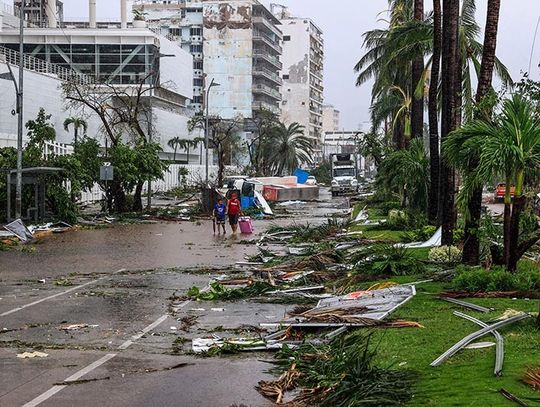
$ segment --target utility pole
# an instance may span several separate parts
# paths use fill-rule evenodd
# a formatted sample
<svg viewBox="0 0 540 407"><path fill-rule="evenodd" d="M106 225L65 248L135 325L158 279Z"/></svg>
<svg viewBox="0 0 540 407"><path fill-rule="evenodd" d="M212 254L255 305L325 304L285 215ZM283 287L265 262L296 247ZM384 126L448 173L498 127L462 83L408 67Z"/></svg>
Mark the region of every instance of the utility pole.
<svg viewBox="0 0 540 407"><path fill-rule="evenodd" d="M25 8L25 4L26 0L21 0L19 12L20 24L19 53L19 79L17 97L18 128L17 143L17 160L16 185L15 219L20 219L22 212L22 163L23 135L23 126L24 128L23 115L24 111L23 106L23 97L24 65L24 30Z"/></svg>
<svg viewBox="0 0 540 407"><path fill-rule="evenodd" d="M206 148L205 155L205 187L209 187L209 131L210 133L209 124L209 96L211 88L215 86L220 86L220 84L216 83L213 77L207 89L205 102L206 104L205 130L205 144Z"/></svg>

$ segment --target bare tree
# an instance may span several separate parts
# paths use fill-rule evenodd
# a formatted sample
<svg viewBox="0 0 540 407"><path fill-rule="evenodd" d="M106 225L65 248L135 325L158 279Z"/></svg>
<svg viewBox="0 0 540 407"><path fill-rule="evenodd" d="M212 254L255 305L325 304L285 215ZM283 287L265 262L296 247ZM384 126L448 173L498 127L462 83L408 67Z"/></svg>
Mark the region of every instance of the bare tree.
<svg viewBox="0 0 540 407"><path fill-rule="evenodd" d="M241 115L231 119L223 119L218 116L209 117L209 146L214 149L217 155L218 167L217 185L223 185L225 170L225 166L227 162L231 162L232 157L240 147L239 131L243 130L244 119ZM197 128L204 129L206 116L198 115L191 119L188 125L188 130L192 131Z"/></svg>
<svg viewBox="0 0 540 407"><path fill-rule="evenodd" d="M74 81L63 82L63 92L67 102L67 108L86 114L95 114L101 122L101 129L113 148L118 147L123 141L127 141L136 147L146 147L150 140L152 117L151 97L153 92L161 87L154 85L156 76L154 72L150 72L137 83L128 85L105 82L93 82L81 83ZM120 212L125 211L125 189L120 179L115 179L110 185L106 192L110 205L114 199L115 209ZM142 210L142 202L141 198L143 185L148 180L143 177L145 171L141 171L136 181L135 192L134 210Z"/></svg>
<svg viewBox="0 0 540 407"><path fill-rule="evenodd" d="M279 117L272 111L263 108L263 109L257 111L252 118L247 119L248 125L252 130L252 137L245 142L248 152L252 171L255 175L259 175L263 174L265 166L264 144L267 139L271 137L274 128L280 124Z"/></svg>

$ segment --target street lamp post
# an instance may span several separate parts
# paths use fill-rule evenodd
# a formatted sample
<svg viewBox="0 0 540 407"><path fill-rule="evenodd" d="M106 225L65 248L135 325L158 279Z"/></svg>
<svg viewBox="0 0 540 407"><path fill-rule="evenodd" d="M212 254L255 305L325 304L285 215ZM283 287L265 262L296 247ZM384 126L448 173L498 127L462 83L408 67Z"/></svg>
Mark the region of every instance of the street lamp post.
<svg viewBox="0 0 540 407"><path fill-rule="evenodd" d="M23 120L23 91L24 69L24 30L25 8L25 0L20 1L19 15L20 21L19 55L19 79L17 97L18 128L17 141L17 161L16 182L15 215L16 219L20 219L22 212L22 157L23 135L23 129L24 125Z"/></svg>
<svg viewBox="0 0 540 407"><path fill-rule="evenodd" d="M214 87L220 86L220 84L216 82L214 78L213 78L210 83L207 89L206 93L206 97L205 101L206 105L205 130L205 145L206 149L205 154L205 186L208 187L209 183L209 96L211 88Z"/></svg>

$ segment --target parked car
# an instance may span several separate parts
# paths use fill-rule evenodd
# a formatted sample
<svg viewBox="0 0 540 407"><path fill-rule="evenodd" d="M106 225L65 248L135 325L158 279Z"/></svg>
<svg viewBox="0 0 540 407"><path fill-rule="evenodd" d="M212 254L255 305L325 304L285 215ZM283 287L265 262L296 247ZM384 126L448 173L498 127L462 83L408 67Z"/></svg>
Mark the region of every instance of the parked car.
<svg viewBox="0 0 540 407"><path fill-rule="evenodd" d="M318 185L316 178L313 176L309 176L306 181L305 184L305 185L309 185L314 186Z"/></svg>
<svg viewBox="0 0 540 407"><path fill-rule="evenodd" d="M495 188L494 197L495 201L500 201L498 202L504 201L505 196L506 192L506 184L504 183L499 183ZM515 195L515 187L511 186L510 192L512 199Z"/></svg>

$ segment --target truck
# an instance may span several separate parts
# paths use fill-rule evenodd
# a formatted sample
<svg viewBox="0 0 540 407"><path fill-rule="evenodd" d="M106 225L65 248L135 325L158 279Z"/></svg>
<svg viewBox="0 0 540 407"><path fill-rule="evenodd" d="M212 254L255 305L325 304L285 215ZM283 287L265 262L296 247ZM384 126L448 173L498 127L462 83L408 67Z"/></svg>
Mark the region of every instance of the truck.
<svg viewBox="0 0 540 407"><path fill-rule="evenodd" d="M336 196L342 193L353 193L358 191L357 169L355 161L351 154L333 154L330 156L331 170L331 175L332 179L331 184L331 190L332 196Z"/></svg>

